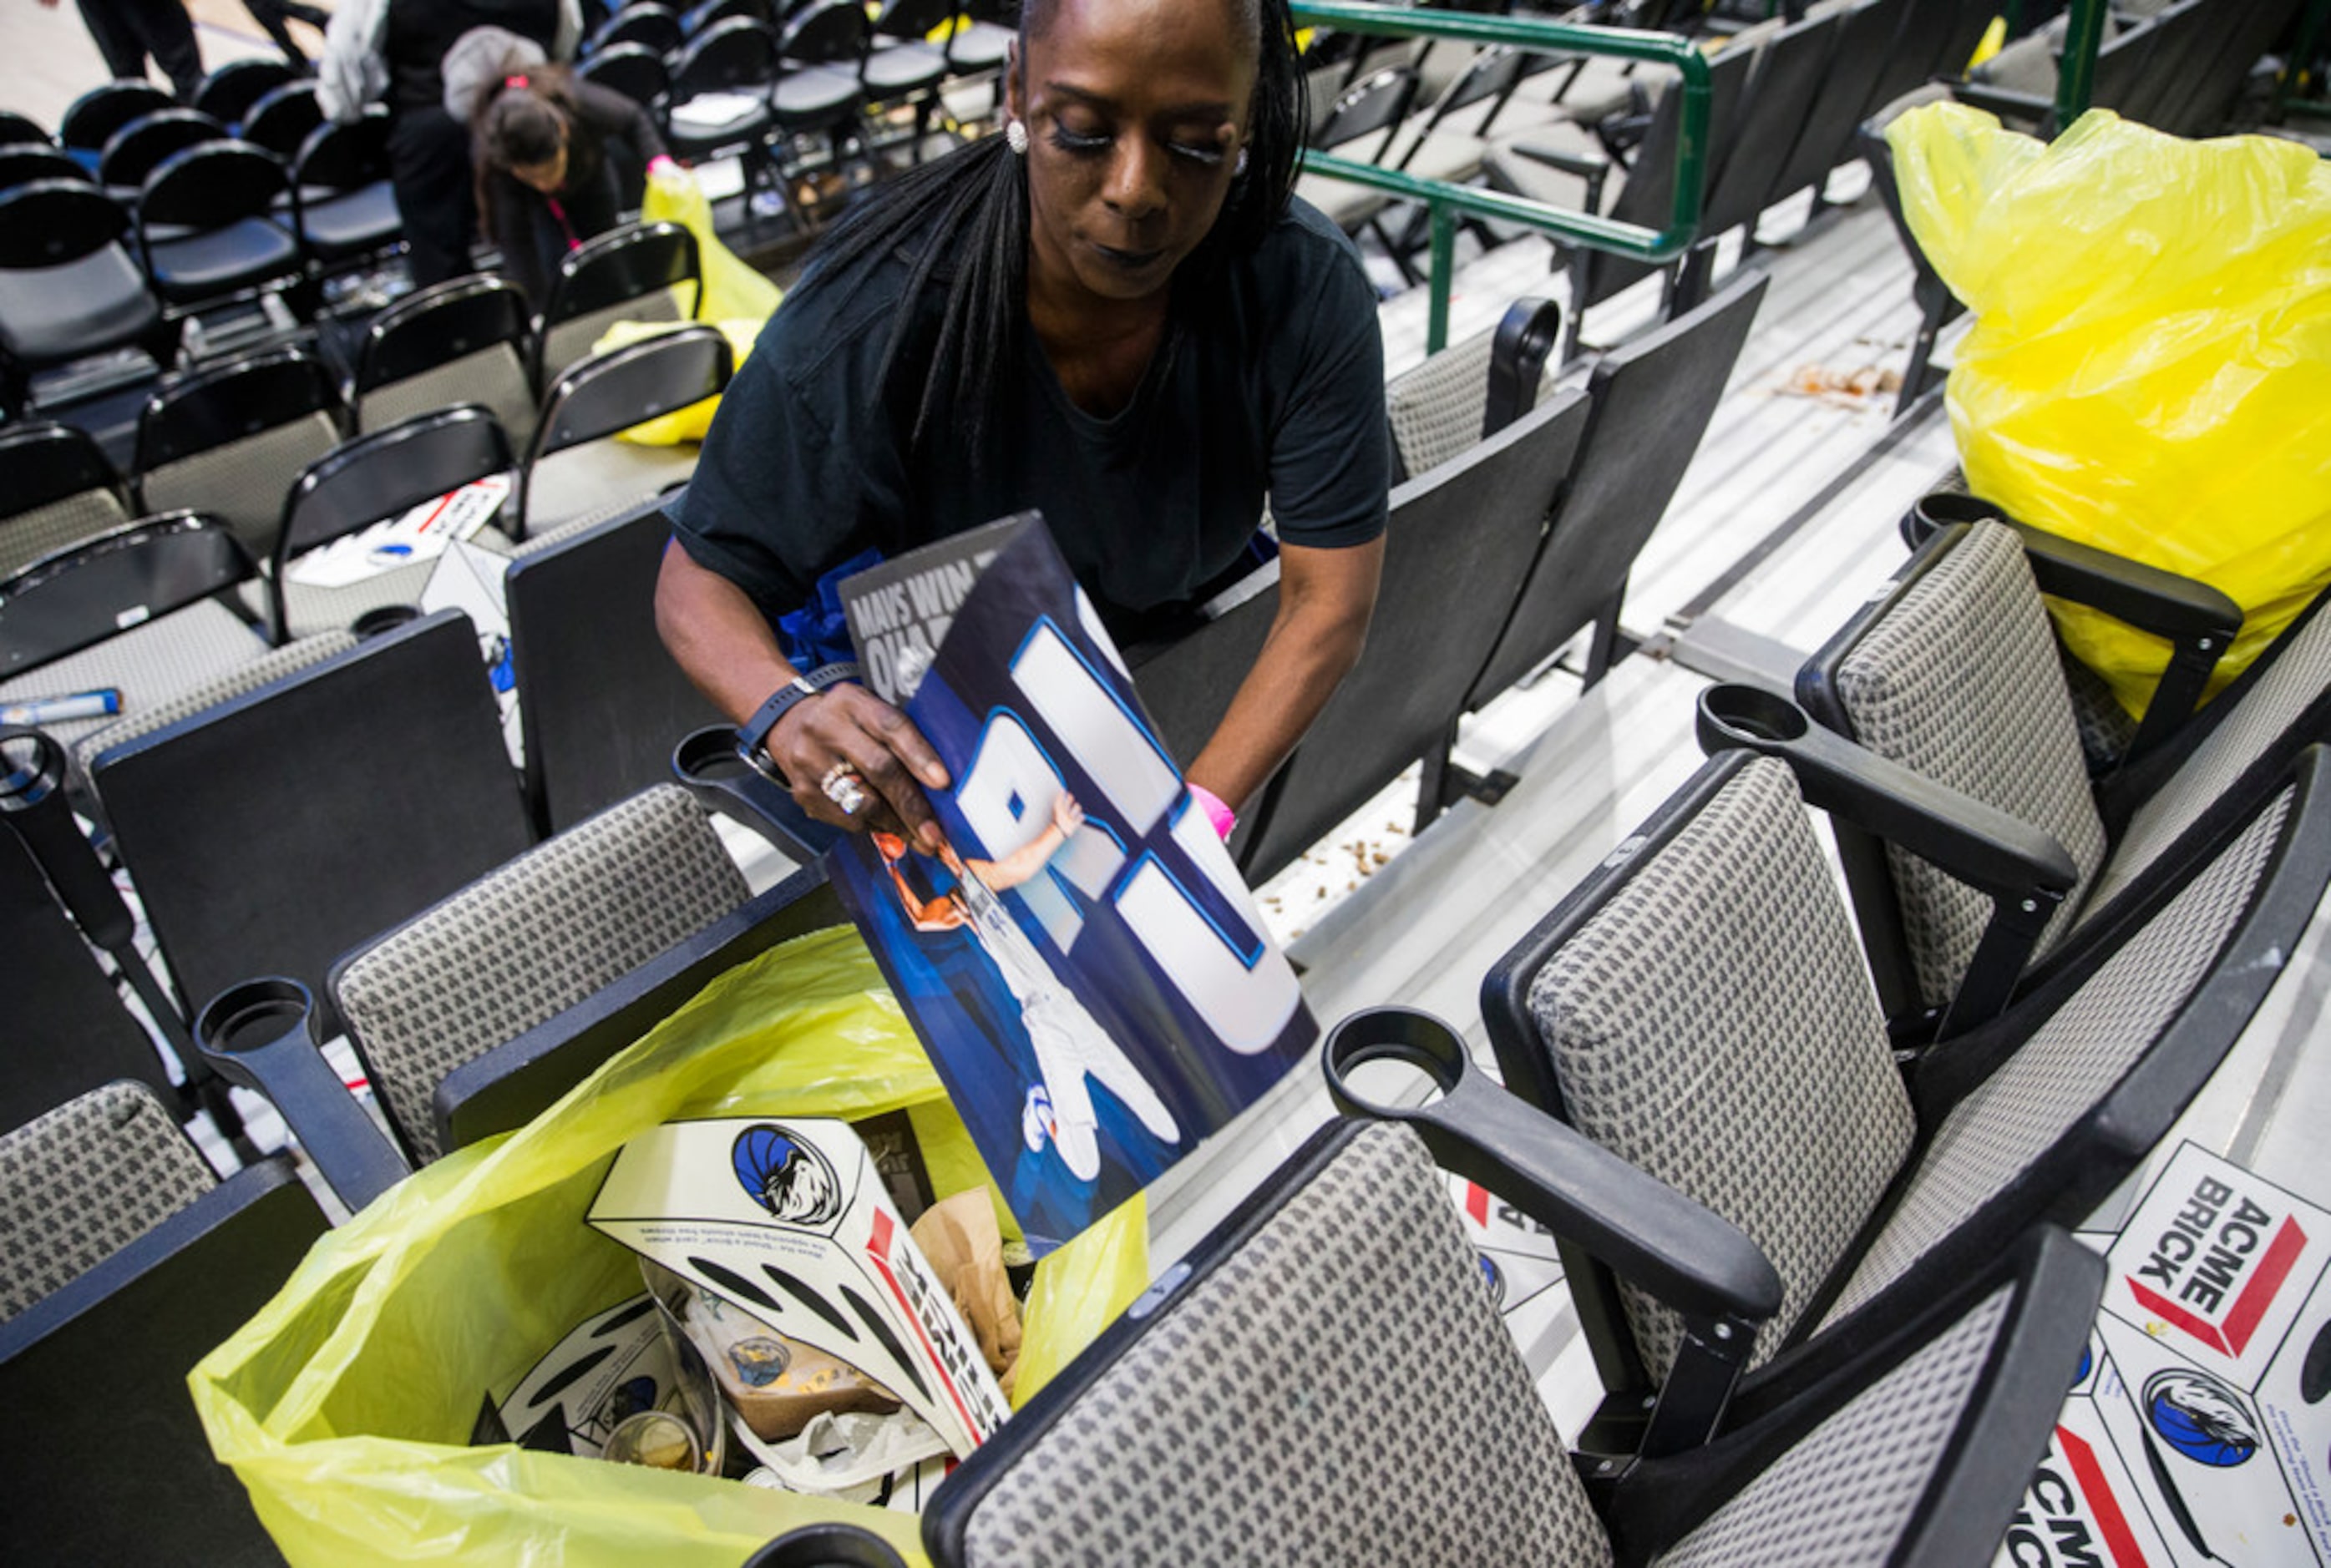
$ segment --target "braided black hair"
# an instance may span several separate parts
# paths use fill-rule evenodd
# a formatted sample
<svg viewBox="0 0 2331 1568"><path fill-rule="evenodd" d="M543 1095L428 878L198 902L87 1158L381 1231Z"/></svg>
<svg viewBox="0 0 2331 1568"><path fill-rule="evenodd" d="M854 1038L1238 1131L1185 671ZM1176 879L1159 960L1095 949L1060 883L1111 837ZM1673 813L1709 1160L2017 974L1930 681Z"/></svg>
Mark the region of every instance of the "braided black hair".
<svg viewBox="0 0 2331 1568"><path fill-rule="evenodd" d="M835 227L813 259L813 266L848 290L863 282L880 259L899 249L910 258L899 310L884 351L879 382L884 389L909 368L903 360L918 300L945 261L956 261L937 340L924 368L909 450L918 455L942 429L964 442L974 466L1000 436L990 416L1010 404L997 394L999 379L1018 363L1025 321L1029 222L1025 160L1009 152L1003 136L990 136L900 175ZM1233 183L1213 230L1177 270L1176 287L1203 286L1228 257L1250 253L1286 210L1308 121L1308 102L1289 0L1227 0L1259 41L1257 72L1245 139L1246 170ZM1018 24L1022 61L1029 40L1045 29L1058 0L1024 0Z"/></svg>

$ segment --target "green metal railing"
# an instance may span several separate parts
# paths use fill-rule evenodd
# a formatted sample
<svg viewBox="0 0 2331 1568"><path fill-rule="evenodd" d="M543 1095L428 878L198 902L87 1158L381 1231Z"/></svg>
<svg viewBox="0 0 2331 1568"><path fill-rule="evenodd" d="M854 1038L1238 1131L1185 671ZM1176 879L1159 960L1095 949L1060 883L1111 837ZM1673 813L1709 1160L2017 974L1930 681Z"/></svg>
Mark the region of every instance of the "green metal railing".
<svg viewBox="0 0 2331 1568"><path fill-rule="evenodd" d="M2071 0L2066 35L2060 58L2054 115L2058 128L2069 127L2090 104L2097 56L2101 44L2108 0Z"/></svg>
<svg viewBox="0 0 2331 1568"><path fill-rule="evenodd" d="M1515 196L1306 150L1300 166L1308 172L1365 185L1425 205L1430 220L1428 353L1444 347L1457 217L1460 214L1511 222L1581 246L1659 262L1681 255L1698 234L1710 96L1708 66L1701 52L1684 39L1666 33L1561 24L1535 19L1416 9L1351 0L1297 0L1292 8L1298 23L1325 25L1341 32L1380 36L1443 38L1484 44L1506 44L1534 52L1598 55L1668 63L1680 71L1682 100L1673 202L1667 228L1655 230Z"/></svg>

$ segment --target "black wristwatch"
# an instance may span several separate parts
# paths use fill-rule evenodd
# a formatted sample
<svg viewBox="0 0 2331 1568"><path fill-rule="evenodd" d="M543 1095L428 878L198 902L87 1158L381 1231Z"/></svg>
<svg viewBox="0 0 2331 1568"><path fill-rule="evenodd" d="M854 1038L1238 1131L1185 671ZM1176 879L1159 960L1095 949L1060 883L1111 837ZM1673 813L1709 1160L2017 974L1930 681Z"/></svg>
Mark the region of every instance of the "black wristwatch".
<svg viewBox="0 0 2331 1568"><path fill-rule="evenodd" d="M782 717L799 702L840 683L860 679L860 665L847 660L827 664L793 680L768 698L737 732L737 753L747 765L781 784L785 783L774 769L764 750L764 743Z"/></svg>

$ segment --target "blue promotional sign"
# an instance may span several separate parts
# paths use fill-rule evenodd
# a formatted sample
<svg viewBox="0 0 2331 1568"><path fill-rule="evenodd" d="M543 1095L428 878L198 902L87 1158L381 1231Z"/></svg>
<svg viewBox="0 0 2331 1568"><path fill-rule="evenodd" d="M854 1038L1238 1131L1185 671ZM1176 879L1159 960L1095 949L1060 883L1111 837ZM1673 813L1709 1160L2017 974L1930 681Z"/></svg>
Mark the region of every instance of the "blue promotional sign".
<svg viewBox="0 0 2331 1568"><path fill-rule="evenodd" d="M1233 864L1142 711L1131 680L1041 521L1031 514L892 562L842 586L862 660L878 689L895 698L947 764L955 787L932 796L948 846L927 857L889 833L851 835L832 853L828 867L1036 1253L1056 1248L1154 1179L1271 1087L1317 1039L1292 969L1270 941Z"/></svg>

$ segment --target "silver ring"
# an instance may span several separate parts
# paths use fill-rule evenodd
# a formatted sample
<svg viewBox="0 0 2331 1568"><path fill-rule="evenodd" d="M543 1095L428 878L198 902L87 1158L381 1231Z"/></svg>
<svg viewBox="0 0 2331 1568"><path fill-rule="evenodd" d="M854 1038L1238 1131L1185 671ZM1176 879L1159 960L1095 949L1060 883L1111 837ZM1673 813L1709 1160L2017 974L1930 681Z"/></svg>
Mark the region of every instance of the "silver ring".
<svg viewBox="0 0 2331 1568"><path fill-rule="evenodd" d="M854 816L866 805L869 798L861 780L845 762L829 769L820 782L822 791L843 814Z"/></svg>

